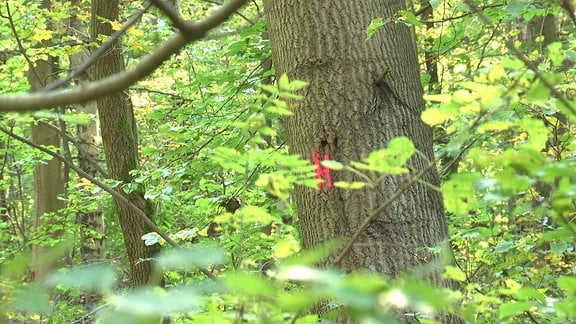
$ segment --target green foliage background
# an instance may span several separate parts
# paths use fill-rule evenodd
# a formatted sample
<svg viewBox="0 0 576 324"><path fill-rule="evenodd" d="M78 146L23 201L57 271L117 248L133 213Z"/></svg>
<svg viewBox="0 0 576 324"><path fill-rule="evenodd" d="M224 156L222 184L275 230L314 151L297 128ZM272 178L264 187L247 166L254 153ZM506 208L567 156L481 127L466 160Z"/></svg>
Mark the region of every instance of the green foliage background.
<svg viewBox="0 0 576 324"><path fill-rule="evenodd" d="M136 110L141 148L141 167L132 186L144 187L146 198L155 203L158 225L183 246L179 251L166 247L158 259L165 269L166 290L151 286L132 291L125 286L123 244L110 199L92 184L71 175L66 209L54 217L61 217L61 227L32 231L32 167L48 157L2 133L0 139L3 158L0 183L5 193L0 220L0 321L50 320L56 323L87 321L134 323L158 322L162 316L170 316L174 322L317 322L318 318L309 311L320 301L327 301L330 311L324 318L334 318L342 305L355 321L392 322L395 307L409 308L405 315L421 321L430 321L435 312L453 313L470 322L567 322L576 320L575 183L574 110L576 27L557 2L511 0L502 2L430 1L436 22L430 29L409 11L399 13L395 22L414 25L420 53L431 52L439 68L439 83L432 83L423 66L422 79L428 105L421 118L434 128L438 165L442 178L441 190L449 220L455 264L446 268L445 276L462 284L456 292L435 288L409 277L390 279L363 272L344 275L333 269L318 269L313 265L341 245L334 241L315 251L300 252L296 227L297 215L289 195L294 185L316 186L312 162L288 154L278 119L291 113L283 100L294 97L305 84L284 77L271 84L265 83L275 72L261 68L270 56L261 2L255 1L204 40L190 45L148 78L129 90ZM7 93L26 91L26 61L15 46L14 29L31 60L56 55L64 76L68 64L66 56L87 46L81 35L70 35L63 24L49 30L46 21L67 19L73 11L89 20L88 6L58 3L49 11L15 0L0 10L0 69L0 91ZM409 139L399 138L360 161L345 165L333 160L325 165L337 172L344 169L362 175L366 182L335 184L351 190L379 182L382 175L409 172L406 162L414 152ZM103 203L106 216L107 259L96 265L79 264L77 213ZM150 11L123 39L128 68L171 34L170 22L157 11ZM33 243L61 246L55 253L68 259L71 267L60 269L45 285L28 282L29 250ZM3 128L27 137L29 125L37 118L51 121L64 119L70 128L95 116L73 115L71 107L64 107L66 115L39 113L31 115L3 114L0 124ZM525 42L522 27L529 20L551 14L559 17L560 41L545 45L542 36ZM183 15L193 20L211 13L212 2L181 1ZM47 232L65 229L64 245L49 240ZM121 9L125 19L142 4L127 0ZM234 214L225 211L224 205L233 198L241 199L241 207ZM195 270L199 266L212 270L220 279L214 283ZM367 38L388 22L377 18L367 28ZM541 81L545 77L572 106L566 105ZM33 49L40 40L57 39L57 46ZM163 240L152 232L144 238L149 245ZM443 247L421 247L443 256ZM88 295L96 295L93 305L86 302ZM12 30L7 16L11 15L15 26Z"/></svg>

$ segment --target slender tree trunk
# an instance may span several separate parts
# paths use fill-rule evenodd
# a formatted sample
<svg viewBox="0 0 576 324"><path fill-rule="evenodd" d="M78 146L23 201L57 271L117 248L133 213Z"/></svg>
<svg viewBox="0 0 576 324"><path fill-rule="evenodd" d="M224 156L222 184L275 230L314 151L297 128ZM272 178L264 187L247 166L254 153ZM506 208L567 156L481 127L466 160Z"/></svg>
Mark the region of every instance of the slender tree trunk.
<svg viewBox="0 0 576 324"><path fill-rule="evenodd" d="M523 28L524 32L522 41L526 44L538 44L538 51L540 55L538 62L545 60L545 55L547 52L547 46L552 43L560 41L559 34L557 17L551 13L544 16L537 16L526 22L519 22L519 28ZM546 149L549 155L559 162L563 158L562 152L565 152L567 143L562 141L563 135L567 132L569 127L567 115L557 111L553 116L536 116L542 118L550 129L552 134L551 138L547 143ZM533 202L534 206L539 204L543 196L545 201L549 199L554 189L554 185L540 182L536 182L535 185L538 195ZM539 37L543 37L542 43L534 41ZM533 52L531 48L526 51Z"/></svg>
<svg viewBox="0 0 576 324"><path fill-rule="evenodd" d="M9 181L4 175L5 169L7 166L7 161L8 156L6 152L6 146L3 138L0 136L0 154L2 157L2 165L0 165L0 221L7 224L11 224L11 229L14 227L10 213L10 204L8 201L8 189L5 183ZM10 235L17 237L18 235L18 231L14 230L10 231Z"/></svg>
<svg viewBox="0 0 576 324"><path fill-rule="evenodd" d="M100 205L93 210L82 212L78 214L78 221L82 226L80 230L81 238L81 257L83 262L89 263L94 261L103 259L104 255L104 237L105 231L104 216ZM77 126L77 136L79 145L78 152L79 159L78 164L80 168L92 176L97 178L100 176L95 164L98 159L100 151L98 138L100 137L97 120L93 120L86 124ZM97 101L92 101L77 106L77 112L92 115L97 115ZM83 50L70 56L70 64L72 69L82 64L88 57L88 53ZM73 32L79 33L87 31L87 25L76 17L74 15L70 20L70 25ZM87 72L78 77L78 82L82 84L90 81ZM80 0L75 0L71 3L78 8L82 5Z"/></svg>
<svg viewBox="0 0 576 324"><path fill-rule="evenodd" d="M434 17L434 12L429 0L420 0L420 8L422 8L421 19L426 21L426 32L424 44L426 48L424 54L426 73L429 77L428 84L428 91L432 93L441 93L441 86L439 82L438 67L437 61L439 53L433 51L434 43L433 32L434 34L434 22L432 21Z"/></svg>
<svg viewBox="0 0 576 324"><path fill-rule="evenodd" d="M61 162L51 157L50 159L44 162L36 164L34 168L34 228L36 233L43 233L48 229L52 238L57 239L61 233L48 225L51 224L56 225L53 219L55 215L50 215L50 213L56 212L65 206L59 196L64 194L64 183L62 177L63 170ZM54 259L46 259L48 247L48 245L36 244L32 248L33 253L32 270L32 278L35 280L41 280L51 271L52 271L58 262ZM59 148L61 144L59 133L43 122L39 122L32 126L32 141L39 145ZM32 89L37 89L43 86L45 82L53 72L53 64L45 61L36 61L34 67L31 67L30 78L29 78Z"/></svg>
<svg viewBox="0 0 576 324"><path fill-rule="evenodd" d="M104 241L105 229L104 216L100 205L92 210L83 212L78 215L79 222L82 226L81 231L81 253L82 261L88 263L103 259L105 251L105 239ZM85 125L78 125L77 130L78 138L81 148L78 152L79 156L79 167L92 176L97 178L100 176L93 163L98 160L99 150L97 142L98 134L98 126L96 121L92 121ZM90 114L96 114L96 102L90 102L78 107L76 111Z"/></svg>
<svg viewBox="0 0 576 324"><path fill-rule="evenodd" d="M131 170L138 170L138 147L135 122L130 97L127 91L111 94L98 100L98 110L101 128L102 139L109 173L111 178L118 180L128 187L132 179ZM130 278L132 286L141 286L149 282L152 272L152 266L149 260L158 251L159 246L145 246L141 236L149 231L142 219L128 205L115 200L115 205L124 237L124 241L130 264ZM111 35L112 31L110 24L101 20L114 21L118 19L119 0L92 0L92 25L91 36L93 41L97 41L98 35ZM122 58L120 44L116 44L102 57L97 60L92 71L93 81L125 70L125 66ZM140 191L136 189L126 193L127 188L120 185L117 190L128 197L135 204L146 212L148 206Z"/></svg>
<svg viewBox="0 0 576 324"><path fill-rule="evenodd" d="M44 233L48 230L48 236L56 241L63 234L56 227L60 221L56 220L54 213L64 207L63 200L59 198L66 192L63 177L63 165L59 160L51 158L46 161L36 164L34 168L34 221L33 226L36 233ZM50 252L52 245L40 244L32 245L32 280L43 280L60 263L59 256ZM38 60L29 68L28 79L32 92L41 88L48 82L54 79L54 58L49 57L48 60ZM39 145L60 148L61 144L60 134L43 121L39 121L31 127L32 141ZM50 8L50 1L45 0L41 3L44 8Z"/></svg>
<svg viewBox="0 0 576 324"><path fill-rule="evenodd" d="M292 79L306 80L310 84L304 91L304 100L290 102L294 115L283 120L290 151L312 160L314 152L327 153L331 159L345 162L361 160L374 150L386 147L391 139L398 136L408 136L425 157L414 157L410 162L414 174L434 159L431 129L421 121L420 114L424 107L417 55L410 29L401 23L394 23L396 13L406 7L403 0L382 1L377 0L347 1L269 0L264 2L275 67L278 75L285 73ZM349 271L361 268L374 270L390 277L415 269L437 258L427 254L425 248L443 245L449 237L440 194L421 183L412 187L371 223L340 264L342 271ZM407 180L406 176L388 177L378 188L359 190L346 190L324 186L319 190L302 187L296 188L295 194L303 246L308 249L334 238L349 239L371 212L380 206ZM386 25L367 41L365 31L371 20L383 16ZM362 181L352 174L343 172L332 172L333 181ZM423 276L437 284L444 284L436 269ZM439 185L436 170L427 173L423 180L433 185Z"/></svg>

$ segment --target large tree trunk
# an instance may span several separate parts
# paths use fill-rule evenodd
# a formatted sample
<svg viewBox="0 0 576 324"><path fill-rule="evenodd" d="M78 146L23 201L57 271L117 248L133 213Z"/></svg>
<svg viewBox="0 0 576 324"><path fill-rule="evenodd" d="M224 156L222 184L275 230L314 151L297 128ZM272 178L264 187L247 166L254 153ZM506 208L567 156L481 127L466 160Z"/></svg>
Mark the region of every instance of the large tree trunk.
<svg viewBox="0 0 576 324"><path fill-rule="evenodd" d="M101 134L109 173L110 177L128 185L132 179L130 171L138 169L138 147L135 122L130 97L127 91L111 94L98 100L98 110L101 127ZM149 260L158 250L158 246L146 246L140 237L150 231L137 213L129 206L115 199L115 205L121 227L130 264L130 275L131 285L135 287L148 283L152 273L152 266ZM92 27L91 34L92 40L96 41L98 35L111 35L112 30L110 24L102 21L99 16L113 22L118 19L119 0L92 0ZM122 58L120 45L117 43L95 62L92 72L92 79L96 80L125 70L125 66ZM121 185L116 189L127 197L142 210L147 211L147 204L140 191L136 190L126 193Z"/></svg>
<svg viewBox="0 0 576 324"><path fill-rule="evenodd" d="M410 162L415 174L433 160L431 129L421 122L420 115L424 107L416 49L410 29L402 23L394 23L396 13L404 8L404 0L381 1L377 0L347 1L269 0L264 2L275 67L278 74L286 73L292 79L306 80L310 84L304 91L305 99L291 103L295 115L283 120L289 146L293 153L312 159L314 152L328 153L331 159L345 162L361 160L374 150L386 147L391 138L407 135L427 158L414 157ZM392 276L411 270L434 258L425 254L423 247L438 247L449 238L440 194L417 183L371 223L340 264L342 271L364 268ZM407 180L406 176L389 177L376 189L350 190L323 187L319 191L299 186L295 193L303 246L309 248L334 238L348 240L370 213L389 198ZM386 25L367 41L365 31L371 20L383 16ZM362 181L350 173L332 172L333 181ZM424 180L434 185L439 185L436 170L426 173ZM435 270L425 276L434 283L442 282Z"/></svg>

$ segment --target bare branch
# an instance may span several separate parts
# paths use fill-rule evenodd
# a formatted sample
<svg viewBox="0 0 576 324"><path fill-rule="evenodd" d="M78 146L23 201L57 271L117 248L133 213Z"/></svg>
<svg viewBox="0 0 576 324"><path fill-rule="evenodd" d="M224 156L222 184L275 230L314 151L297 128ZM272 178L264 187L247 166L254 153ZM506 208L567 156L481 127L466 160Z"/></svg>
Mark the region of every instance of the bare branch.
<svg viewBox="0 0 576 324"><path fill-rule="evenodd" d="M172 22L176 28L182 32L186 32L186 21L183 19L181 17L175 8L167 3L166 1L162 0L151 0L152 4L163 12Z"/></svg>
<svg viewBox="0 0 576 324"><path fill-rule="evenodd" d="M109 175L91 155L75 138L59 127L50 123L39 121L46 126L56 131L63 137L65 141L72 143L79 153L81 157L87 160L90 164L101 176L105 178L109 178Z"/></svg>
<svg viewBox="0 0 576 324"><path fill-rule="evenodd" d="M0 95L0 111L12 111L19 112L32 111L64 105L82 103L113 93L126 89L131 85L149 75L173 55L189 43L200 39L210 30L224 22L227 18L244 4L247 0L233 0L210 16L197 23L186 22L186 33L181 31L166 41L155 51L144 59L135 67L124 72L66 90L51 92L44 92L14 95Z"/></svg>
<svg viewBox="0 0 576 324"><path fill-rule="evenodd" d="M386 210L389 206L413 185L420 181L423 176L432 169L436 166L436 161L432 161L423 169L417 174L404 184L385 202L373 211L366 217L362 223L356 230L350 239L345 246L338 255L331 263L333 265L337 265L341 263L344 258L348 253L360 236L364 231L376 217Z"/></svg>

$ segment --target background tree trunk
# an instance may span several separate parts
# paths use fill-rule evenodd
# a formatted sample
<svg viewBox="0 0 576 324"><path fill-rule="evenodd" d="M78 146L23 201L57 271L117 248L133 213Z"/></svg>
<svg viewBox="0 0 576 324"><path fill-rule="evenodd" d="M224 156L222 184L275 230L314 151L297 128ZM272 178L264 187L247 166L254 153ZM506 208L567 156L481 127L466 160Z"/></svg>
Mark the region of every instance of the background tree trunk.
<svg viewBox="0 0 576 324"><path fill-rule="evenodd" d="M62 220L57 220L53 214L64 207L64 201L59 197L65 194L65 185L63 177L63 166L61 162L53 157L43 162L37 163L34 168L34 219L33 226L35 235L46 232L48 237L57 241L63 233L55 228L58 222L62 223ZM61 255L52 253L51 249L52 245L43 243L32 245L32 280L42 280L59 265ZM29 68L28 79L32 91L38 90L54 79L54 58L48 56L48 60L38 60ZM61 147L61 140L59 132L42 121L38 121L31 128L32 141L37 144L43 146ZM42 2L42 8L50 8L50 1L46 0Z"/></svg>
<svg viewBox="0 0 576 324"><path fill-rule="evenodd" d="M82 225L81 232L81 253L82 261L90 263L104 258L105 250L105 239L104 241L105 229L104 216L100 205L92 210L80 212L78 216L78 222ZM100 175L93 163L98 160L99 150L97 139L99 137L98 130L98 125L96 121L92 121L85 125L78 125L77 129L78 139L80 147L78 151L79 157L78 163L80 168L97 179ZM89 114L96 114L97 109L95 101L78 106L77 111Z"/></svg>
<svg viewBox="0 0 576 324"><path fill-rule="evenodd" d="M125 91L111 94L98 100L98 110L101 128L101 133L109 174L112 179L119 180L124 184L129 184L132 179L130 171L138 169L138 147L136 129L129 92ZM142 260L151 258L158 250L160 246L145 246L141 236L149 231L140 217L128 205L115 200L115 205L121 227L130 264L130 278L132 286L142 286L148 282L152 273L151 262ZM111 35L112 31L111 25L100 18L114 22L118 17L119 0L92 0L92 20L91 36L93 41L97 41L98 35ZM125 66L122 58L120 45L116 44L103 56L96 61L91 72L93 81L125 70ZM135 204L143 210L147 211L147 204L140 191L134 187L128 194L121 184L117 190L128 197Z"/></svg>
<svg viewBox="0 0 576 324"><path fill-rule="evenodd" d="M105 229L104 216L100 205L98 208L85 212L78 213L78 221L81 225L80 233L81 235L80 249L82 261L90 263L104 258L104 239ZM77 126L78 150L78 166L87 173L96 178L101 176L98 172L96 163L100 152L99 142L98 138L100 137L97 120L93 120L86 124ZM88 33L87 25L75 16L70 17L70 29L71 33L80 33L84 32ZM89 53L83 50L70 56L70 63L72 70L84 63L87 58ZM97 101L92 101L77 106L77 112L92 115L97 115ZM78 82L82 84L89 82L90 79L87 73L83 73L78 78ZM75 7L83 6L80 0L72 1Z"/></svg>
<svg viewBox="0 0 576 324"><path fill-rule="evenodd" d="M63 227L62 220L55 219L56 215L52 214L65 207L64 201L60 198L65 192L62 163L56 159L50 158L49 160L37 163L34 169L34 231L35 235L46 232L47 238L51 238L57 241L62 235L61 231L54 228L60 223ZM32 280L42 280L52 271L58 266L61 255L50 253L50 249L53 245L46 245L42 244L34 244L32 248ZM40 122L32 127L32 141L39 145L59 148L61 144L60 136L58 132L43 122ZM42 71L41 65L45 65L48 70L52 72L52 65L46 62L37 62L37 71Z"/></svg>
<svg viewBox="0 0 576 324"><path fill-rule="evenodd" d="M331 159L346 162L363 159L373 150L384 148L391 139L398 136L408 136L426 157L414 157L409 163L414 171L422 170L433 158L431 129L421 122L420 114L424 107L417 55L410 28L401 23L394 23L396 13L405 8L404 0L384 1L377 0L349 1L269 0L264 2L275 67L278 75L285 73L292 79L306 80L310 84L304 91L305 99L291 103L295 115L284 120L288 143L292 152L311 159L314 152L328 153ZM425 247L437 247L449 238L440 194L419 183L410 189L372 222L341 263L343 272L364 267L391 276L413 269L436 258L427 254ZM318 191L299 186L295 193L303 246L308 249L333 238L349 239L365 218L389 197L407 180L407 176L389 177L376 189L346 190L325 187ZM365 31L371 20L378 17L384 17L385 26L367 41ZM361 181L350 173L332 172L333 181ZM439 185L436 170L427 173L424 180L434 185ZM434 270L427 278L438 284L442 281Z"/></svg>

